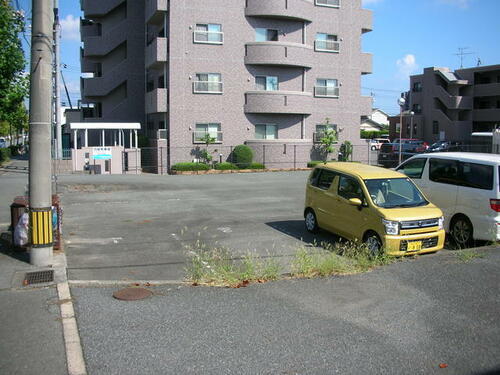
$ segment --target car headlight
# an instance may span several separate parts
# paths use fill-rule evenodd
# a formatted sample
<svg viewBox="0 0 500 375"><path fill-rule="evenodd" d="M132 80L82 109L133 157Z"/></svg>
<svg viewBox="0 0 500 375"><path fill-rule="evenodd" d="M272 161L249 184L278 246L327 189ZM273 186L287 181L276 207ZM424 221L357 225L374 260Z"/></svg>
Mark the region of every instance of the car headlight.
<svg viewBox="0 0 500 375"><path fill-rule="evenodd" d="M439 230L444 229L444 218L443 216L439 218L438 221L438 228Z"/></svg>
<svg viewBox="0 0 500 375"><path fill-rule="evenodd" d="M399 233L399 222L382 219L382 223L384 224L385 228L386 234L393 235L398 235Z"/></svg>

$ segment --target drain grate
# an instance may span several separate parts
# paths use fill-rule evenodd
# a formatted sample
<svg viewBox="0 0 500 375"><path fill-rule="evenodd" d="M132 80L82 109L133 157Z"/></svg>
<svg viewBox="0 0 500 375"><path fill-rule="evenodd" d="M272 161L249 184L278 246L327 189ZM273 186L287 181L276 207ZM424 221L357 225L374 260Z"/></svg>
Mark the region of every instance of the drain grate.
<svg viewBox="0 0 500 375"><path fill-rule="evenodd" d="M39 271L26 273L23 283L23 285L28 285L46 283L50 283L54 281L54 271L52 270L47 270L45 271Z"/></svg>

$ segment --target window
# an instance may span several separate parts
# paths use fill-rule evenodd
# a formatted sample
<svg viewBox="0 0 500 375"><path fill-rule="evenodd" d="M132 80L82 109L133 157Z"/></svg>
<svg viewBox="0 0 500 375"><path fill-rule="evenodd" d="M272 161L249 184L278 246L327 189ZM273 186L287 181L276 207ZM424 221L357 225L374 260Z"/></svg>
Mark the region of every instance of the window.
<svg viewBox="0 0 500 375"><path fill-rule="evenodd" d="M320 170L319 175L315 181L314 180L313 186L317 187L323 190L327 190L330 188L333 181L336 176L336 173L323 169L317 169L319 172Z"/></svg>
<svg viewBox="0 0 500 375"><path fill-rule="evenodd" d="M318 51L335 52L339 52L340 45L338 41L337 35L328 34L324 33L318 33L316 34L315 43L315 50Z"/></svg>
<svg viewBox="0 0 500 375"><path fill-rule="evenodd" d="M195 43L216 44L223 44L223 37L222 26L219 24L196 24L196 28L193 34Z"/></svg>
<svg viewBox="0 0 500 375"><path fill-rule="evenodd" d="M332 7L336 8L340 7L340 0L316 0L315 3L318 6Z"/></svg>
<svg viewBox="0 0 500 375"><path fill-rule="evenodd" d="M461 170L462 170L460 184L463 186L480 189L489 190L493 190L493 166L475 163L460 162Z"/></svg>
<svg viewBox="0 0 500 375"><path fill-rule="evenodd" d="M337 129L337 125L335 124L317 124L316 127L315 132L313 135L313 139L314 143L320 143L322 138L323 138L327 129L332 129L336 131Z"/></svg>
<svg viewBox="0 0 500 375"><path fill-rule="evenodd" d="M430 159L429 175L429 179L434 182L456 185L458 185L458 162L454 160L438 159Z"/></svg>
<svg viewBox="0 0 500 375"><path fill-rule="evenodd" d="M165 76L163 75L161 76L159 76L157 81L158 85L157 87L160 88L165 88Z"/></svg>
<svg viewBox="0 0 500 375"><path fill-rule="evenodd" d="M422 111L421 105L419 104L413 104L412 109L412 111L416 114L420 114Z"/></svg>
<svg viewBox="0 0 500 375"><path fill-rule="evenodd" d="M437 121L433 121L432 128L432 133L436 135L439 134L439 122Z"/></svg>
<svg viewBox="0 0 500 375"><path fill-rule="evenodd" d="M360 185L358 181L353 178L346 176L340 176L338 191L338 195L346 199L358 198L362 201L364 201L363 193Z"/></svg>
<svg viewBox="0 0 500 375"><path fill-rule="evenodd" d="M412 90L414 92L421 92L422 90L422 83L420 82L414 82Z"/></svg>
<svg viewBox="0 0 500 375"><path fill-rule="evenodd" d="M420 179L422 175L426 162L427 158L419 158L417 159L411 160L402 165L401 167L396 170L402 173L403 173L409 177L415 179Z"/></svg>
<svg viewBox="0 0 500 375"><path fill-rule="evenodd" d="M221 74L217 73L197 73L196 76L196 80L193 84L193 89L194 93L202 93L221 94L223 91L223 84L221 81Z"/></svg>
<svg viewBox="0 0 500 375"><path fill-rule="evenodd" d="M222 138L221 125L220 123L197 123L195 131L193 134L193 143L205 143L205 139L207 135L216 140L214 141L218 143L222 142Z"/></svg>
<svg viewBox="0 0 500 375"><path fill-rule="evenodd" d="M259 125L255 125L255 139L278 139L277 127L276 125L268 124L257 124Z"/></svg>
<svg viewBox="0 0 500 375"><path fill-rule="evenodd" d="M278 41L278 30L274 29L258 28L256 28L256 41L258 42L273 41Z"/></svg>
<svg viewBox="0 0 500 375"><path fill-rule="evenodd" d="M265 91L275 91L279 90L279 86L278 77L274 76L257 76L256 79L256 90Z"/></svg>
<svg viewBox="0 0 500 375"><path fill-rule="evenodd" d="M316 97L332 97L336 98L339 97L339 90L338 83L337 79L317 79L316 84L314 89L314 93Z"/></svg>

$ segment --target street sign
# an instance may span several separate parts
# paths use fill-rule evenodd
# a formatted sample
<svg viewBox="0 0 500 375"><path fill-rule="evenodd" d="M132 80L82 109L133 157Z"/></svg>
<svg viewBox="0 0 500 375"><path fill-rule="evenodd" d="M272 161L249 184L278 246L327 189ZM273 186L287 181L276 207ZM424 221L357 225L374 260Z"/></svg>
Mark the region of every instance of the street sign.
<svg viewBox="0 0 500 375"><path fill-rule="evenodd" d="M96 160L107 160L112 159L112 152L111 147L93 147L93 159Z"/></svg>

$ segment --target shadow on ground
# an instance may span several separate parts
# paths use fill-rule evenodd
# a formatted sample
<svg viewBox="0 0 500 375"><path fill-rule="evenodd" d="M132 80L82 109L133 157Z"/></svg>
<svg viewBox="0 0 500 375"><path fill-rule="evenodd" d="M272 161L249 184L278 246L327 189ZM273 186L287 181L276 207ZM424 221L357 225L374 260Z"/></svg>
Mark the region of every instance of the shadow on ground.
<svg viewBox="0 0 500 375"><path fill-rule="evenodd" d="M18 250L14 249L11 243L11 232L4 232L0 234L0 253L22 262L29 263L29 253L23 250Z"/></svg>
<svg viewBox="0 0 500 375"><path fill-rule="evenodd" d="M280 232L303 242L307 246L311 246L311 245L323 247L322 243L333 245L342 241L342 237L336 235L322 230L315 234L310 233L305 229L303 220L286 220L284 221L266 222L265 224Z"/></svg>

